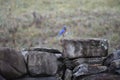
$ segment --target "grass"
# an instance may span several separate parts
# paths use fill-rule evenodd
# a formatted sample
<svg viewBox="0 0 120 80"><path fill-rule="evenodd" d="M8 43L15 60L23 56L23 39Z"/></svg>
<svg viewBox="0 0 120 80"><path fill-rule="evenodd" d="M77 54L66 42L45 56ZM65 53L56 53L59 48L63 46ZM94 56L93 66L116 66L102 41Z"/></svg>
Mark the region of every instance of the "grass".
<svg viewBox="0 0 120 80"><path fill-rule="evenodd" d="M73 0L0 0L0 25L6 27L6 32L8 28L8 27L12 27L5 21L9 18L5 17L9 14L9 8L11 8L11 14L12 18L18 18L21 20L15 23L19 24L19 26L18 30L16 33L16 43L18 48L20 49L24 47L26 48L27 47L34 46L32 47L38 46L43 47L60 48L59 40L60 40L57 35L62 26L65 24L70 27L67 30L67 34L66 38L88 38L94 37L101 38L105 38L109 40L110 40L111 50L116 49L119 44L120 39L119 37L120 31L119 33L120 28L116 29L115 27L120 27L120 0ZM42 18L42 23L41 23L39 28L34 24L30 26L27 26L34 20L32 14L33 11L35 11L44 18ZM5 34L4 36L2 32L1 37L3 36L7 37L6 38L10 36L9 33L3 33ZM12 43L8 41L7 46L11 47ZM3 23L8 25L9 26L4 26ZM2 31L3 28L0 27ZM27 16L27 17L25 16L26 14ZM24 24L24 28L23 26Z"/></svg>

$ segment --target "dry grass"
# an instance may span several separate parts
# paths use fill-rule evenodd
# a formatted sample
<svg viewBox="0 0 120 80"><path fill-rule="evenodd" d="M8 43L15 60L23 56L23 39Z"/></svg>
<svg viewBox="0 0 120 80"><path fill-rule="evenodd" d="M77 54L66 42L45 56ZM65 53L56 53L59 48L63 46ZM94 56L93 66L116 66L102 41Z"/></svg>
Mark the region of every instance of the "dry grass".
<svg viewBox="0 0 120 80"><path fill-rule="evenodd" d="M14 18L17 24L18 30L15 34L16 34L16 45L19 49L29 47L33 47L37 46L44 47L56 48L60 48L60 44L59 43L60 37L56 36L64 24L68 26L67 31L66 38L92 38L90 37L104 38L108 39L110 42L111 50L115 49L116 47L120 45L119 43L120 41L119 35L120 35L120 9L120 0L72 0L0 0L0 13L1 11L0 18L0 23L1 27L0 35L1 38L9 38L11 39L10 35L7 31L8 27L9 28L13 27L9 25L6 21L6 20L10 19L6 16L11 13L12 18ZM32 11L36 11L38 15L42 16L42 23L38 25L41 27L38 27L34 24L29 26L29 24L31 24L34 19L32 15ZM5 44L4 46L14 47L11 45L13 45L11 41L6 42L8 43L2 41L1 46L3 46L3 42ZM7 23L7 26L2 25ZM5 33L1 32L2 31L6 30L4 31L6 31ZM9 11L9 8L11 8L11 11Z"/></svg>

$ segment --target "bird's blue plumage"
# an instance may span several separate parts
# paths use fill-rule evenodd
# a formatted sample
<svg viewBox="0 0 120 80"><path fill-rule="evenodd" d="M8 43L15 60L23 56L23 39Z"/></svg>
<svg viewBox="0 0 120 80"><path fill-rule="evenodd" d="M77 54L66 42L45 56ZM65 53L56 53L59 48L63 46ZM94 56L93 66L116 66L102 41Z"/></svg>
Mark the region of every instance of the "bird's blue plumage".
<svg viewBox="0 0 120 80"><path fill-rule="evenodd" d="M66 31L66 26L64 26L59 32L58 34L59 36L64 35L64 34Z"/></svg>

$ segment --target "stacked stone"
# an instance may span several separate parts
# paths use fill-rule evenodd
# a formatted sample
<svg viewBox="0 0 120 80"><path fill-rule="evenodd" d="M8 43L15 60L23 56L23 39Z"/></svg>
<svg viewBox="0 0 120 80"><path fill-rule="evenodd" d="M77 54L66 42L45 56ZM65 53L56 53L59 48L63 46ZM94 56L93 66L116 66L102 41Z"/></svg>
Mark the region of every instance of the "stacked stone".
<svg viewBox="0 0 120 80"><path fill-rule="evenodd" d="M39 50L36 48L32 50L28 50L20 51L20 52L10 48L0 48L0 80L59 80L56 77L57 72L58 68L57 58L55 53L59 54L60 52L56 50L52 49L45 49L41 48L41 50L39 47Z"/></svg>
<svg viewBox="0 0 120 80"><path fill-rule="evenodd" d="M104 59L103 64L104 65L108 67L108 71L114 73L120 74L120 50L118 50L114 51L114 52L110 54Z"/></svg>
<svg viewBox="0 0 120 80"><path fill-rule="evenodd" d="M119 80L120 78L120 76L115 73L120 74L120 50L118 50L109 55L108 54L108 41L104 39L86 39L74 40L70 40L64 39L63 41L62 39L62 44L63 52L59 52L61 51L55 49L41 48L33 48L20 51L17 51L14 49L4 47L0 47L0 80Z"/></svg>
<svg viewBox="0 0 120 80"><path fill-rule="evenodd" d="M108 54L108 41L105 39L87 39L73 40L69 40L66 39L62 40L63 53L62 53L66 67L65 77L64 80L77 80L78 78L79 77L91 75L103 72L107 70L107 67L102 65L102 62L105 56L106 57Z"/></svg>

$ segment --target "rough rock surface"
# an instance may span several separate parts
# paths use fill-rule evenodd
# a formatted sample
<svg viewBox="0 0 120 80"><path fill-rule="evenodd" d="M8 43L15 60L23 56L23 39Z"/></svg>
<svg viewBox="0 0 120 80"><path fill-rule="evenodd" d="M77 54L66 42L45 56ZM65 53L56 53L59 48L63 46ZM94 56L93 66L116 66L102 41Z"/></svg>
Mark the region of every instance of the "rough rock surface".
<svg viewBox="0 0 120 80"><path fill-rule="evenodd" d="M109 55L103 60L103 64L106 66L110 66L111 62L114 60L120 59L120 50L116 50L118 51L115 51Z"/></svg>
<svg viewBox="0 0 120 80"><path fill-rule="evenodd" d="M27 57L28 63L27 61L28 69L29 73L33 76L48 75L55 75L57 71L58 68L57 59L55 55L51 53L44 52L34 51L30 51L28 55L28 59Z"/></svg>
<svg viewBox="0 0 120 80"><path fill-rule="evenodd" d="M21 50L21 54L24 56L26 63L27 61L27 56L29 53L29 52L33 51L46 52L55 54L55 55L57 58L58 59L64 58L62 57L62 53L58 50L56 49L44 48L40 48L36 47L38 48L33 48L25 49Z"/></svg>
<svg viewBox="0 0 120 80"><path fill-rule="evenodd" d="M10 79L22 76L22 75L26 74L27 71L26 66L24 59L24 57L22 56L23 55L13 49L7 48L3 47L5 48L1 47L3 48L0 48L0 74L2 74L5 78Z"/></svg>
<svg viewBox="0 0 120 80"><path fill-rule="evenodd" d="M59 80L55 77L35 77L37 78L33 77L25 77L27 78L15 79L16 80Z"/></svg>
<svg viewBox="0 0 120 80"><path fill-rule="evenodd" d="M82 78L75 79L78 80L120 80L120 76L118 75L107 73L101 73L99 74L98 74L87 76L81 79Z"/></svg>
<svg viewBox="0 0 120 80"><path fill-rule="evenodd" d="M69 40L66 39L62 40L63 53L63 57L66 58L70 58L85 57L105 57L108 53L108 41L105 39L88 39L74 40Z"/></svg>
<svg viewBox="0 0 120 80"><path fill-rule="evenodd" d="M76 77L84 75L89 75L98 73L103 72L107 70L107 67L106 66L102 66L90 65L86 64L82 64L76 67L75 68L73 71L73 76Z"/></svg>
<svg viewBox="0 0 120 80"><path fill-rule="evenodd" d="M44 48L31 48L29 49L24 49L27 51L38 51L51 53L57 54L61 54L61 52L60 51L56 49Z"/></svg>
<svg viewBox="0 0 120 80"><path fill-rule="evenodd" d="M65 59L64 62L67 68L72 69L76 66L77 66L84 63L91 64L95 64L102 65L103 59L105 58L80 58L76 59L72 59L74 60L69 59Z"/></svg>
<svg viewBox="0 0 120 80"><path fill-rule="evenodd" d="M3 78L0 74L0 80L5 80L7 79Z"/></svg>
<svg viewBox="0 0 120 80"><path fill-rule="evenodd" d="M115 71L120 70L120 59L116 59L118 60L113 60L110 65L109 67L109 71L111 71L114 72L112 71L117 72Z"/></svg>
<svg viewBox="0 0 120 80"><path fill-rule="evenodd" d="M74 59L73 62L73 64L78 65L83 63L92 64L102 64L104 58L77 58L79 59Z"/></svg>
<svg viewBox="0 0 120 80"><path fill-rule="evenodd" d="M65 73L64 80L71 80L72 78L72 71L68 69L66 69Z"/></svg>
<svg viewBox="0 0 120 80"><path fill-rule="evenodd" d="M120 50L118 50L109 55L107 58L105 58L108 53L108 41L104 39L87 39L73 40L69 40L63 39L65 40L62 40L63 53L62 54L59 50L48 48L31 48L22 50L19 52L15 51L14 49L6 48L0 48L0 80L44 80L119 80L120 78L118 74L117 76L118 72L120 75ZM105 66L102 65L104 64ZM116 73L117 71L117 75Z"/></svg>

